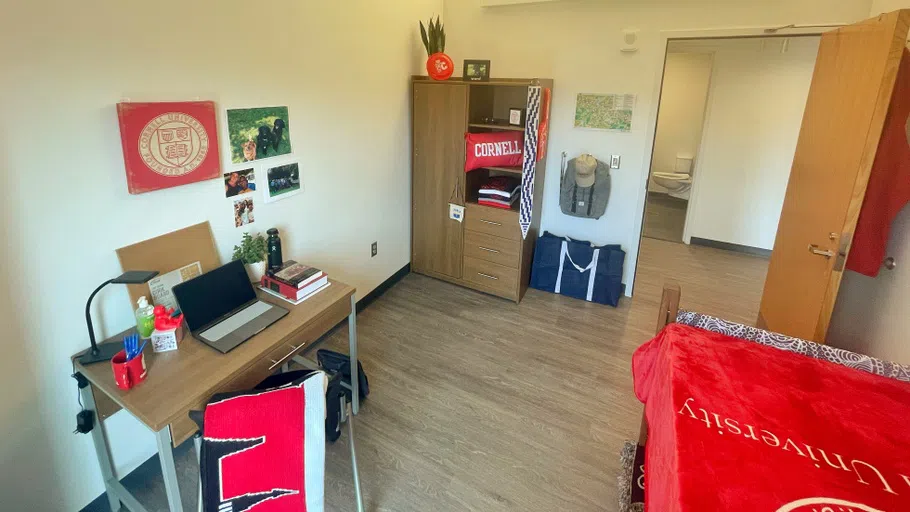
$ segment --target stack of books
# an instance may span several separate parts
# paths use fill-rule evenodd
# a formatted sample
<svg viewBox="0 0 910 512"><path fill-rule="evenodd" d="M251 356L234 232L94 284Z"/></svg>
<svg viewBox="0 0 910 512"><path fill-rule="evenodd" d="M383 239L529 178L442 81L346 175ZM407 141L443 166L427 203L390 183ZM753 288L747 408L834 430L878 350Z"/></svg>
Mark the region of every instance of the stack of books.
<svg viewBox="0 0 910 512"><path fill-rule="evenodd" d="M489 179L479 190L479 194L478 203L482 205L505 209L510 209L520 196L520 180L512 177L496 176Z"/></svg>
<svg viewBox="0 0 910 512"><path fill-rule="evenodd" d="M265 291L294 304L299 304L329 286L328 276L320 269L300 264L293 260L288 260L277 270L268 272L262 279L261 288Z"/></svg>

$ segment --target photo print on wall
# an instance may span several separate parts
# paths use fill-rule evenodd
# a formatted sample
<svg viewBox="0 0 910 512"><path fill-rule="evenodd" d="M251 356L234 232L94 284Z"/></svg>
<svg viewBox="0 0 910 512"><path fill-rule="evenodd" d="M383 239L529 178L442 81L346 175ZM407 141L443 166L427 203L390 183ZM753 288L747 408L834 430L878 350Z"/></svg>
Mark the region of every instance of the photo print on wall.
<svg viewBox="0 0 910 512"><path fill-rule="evenodd" d="M246 169L229 172L223 174L225 189L225 194L227 198L234 197L239 195L248 194L256 190L255 175L254 167Z"/></svg>
<svg viewBox="0 0 910 512"><path fill-rule="evenodd" d="M253 197L250 195L237 197L233 202L234 224L237 228L251 224L255 221L254 214L254 204Z"/></svg>
<svg viewBox="0 0 910 512"><path fill-rule="evenodd" d="M236 164L284 155L291 154L290 129L288 107L284 106L238 109L227 109L227 121L231 154L231 161Z"/></svg>
<svg viewBox="0 0 910 512"><path fill-rule="evenodd" d="M298 194L302 191L302 185L300 172L298 162L269 168L265 173L266 183L266 187L264 196L267 203L276 201L288 198Z"/></svg>

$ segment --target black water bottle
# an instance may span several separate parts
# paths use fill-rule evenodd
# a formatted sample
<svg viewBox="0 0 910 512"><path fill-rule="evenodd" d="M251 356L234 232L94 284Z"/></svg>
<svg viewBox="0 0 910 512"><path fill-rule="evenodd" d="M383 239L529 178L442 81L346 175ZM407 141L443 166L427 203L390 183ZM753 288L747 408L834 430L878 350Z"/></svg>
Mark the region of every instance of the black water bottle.
<svg viewBox="0 0 910 512"><path fill-rule="evenodd" d="M283 261L281 243L279 236L279 232L277 228L271 228L267 230L268 237L267 241L268 261L268 266L270 271L275 271L281 268Z"/></svg>

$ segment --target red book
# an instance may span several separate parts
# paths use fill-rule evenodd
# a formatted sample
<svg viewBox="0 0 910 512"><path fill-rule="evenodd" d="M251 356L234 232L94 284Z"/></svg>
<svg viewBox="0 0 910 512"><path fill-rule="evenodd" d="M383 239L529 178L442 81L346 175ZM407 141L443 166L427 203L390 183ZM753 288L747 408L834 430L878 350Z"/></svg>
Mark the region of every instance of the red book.
<svg viewBox="0 0 910 512"><path fill-rule="evenodd" d="M269 272L269 277L273 280L279 281L287 285L299 288L305 287L326 275L319 269L298 263L293 260L286 260L280 269L273 272Z"/></svg>
<svg viewBox="0 0 910 512"><path fill-rule="evenodd" d="M322 277L299 289L267 275L262 277L261 286L266 289L270 290L293 302L296 302L317 291L328 283L328 276L324 275Z"/></svg>

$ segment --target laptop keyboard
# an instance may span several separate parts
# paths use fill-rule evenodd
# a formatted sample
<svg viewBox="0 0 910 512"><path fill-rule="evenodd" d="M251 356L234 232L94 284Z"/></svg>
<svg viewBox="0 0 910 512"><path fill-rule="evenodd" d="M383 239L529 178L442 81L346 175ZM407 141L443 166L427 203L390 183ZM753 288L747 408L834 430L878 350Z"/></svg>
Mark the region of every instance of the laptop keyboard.
<svg viewBox="0 0 910 512"><path fill-rule="evenodd" d="M201 333L200 337L212 342L216 342L225 336L269 310L272 306L262 301L258 301L231 317Z"/></svg>

